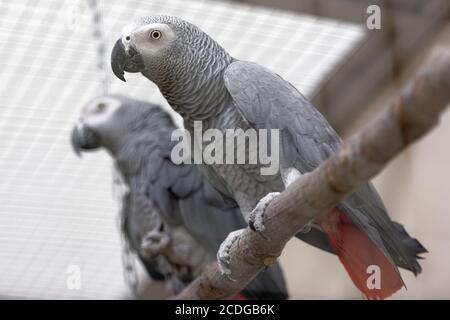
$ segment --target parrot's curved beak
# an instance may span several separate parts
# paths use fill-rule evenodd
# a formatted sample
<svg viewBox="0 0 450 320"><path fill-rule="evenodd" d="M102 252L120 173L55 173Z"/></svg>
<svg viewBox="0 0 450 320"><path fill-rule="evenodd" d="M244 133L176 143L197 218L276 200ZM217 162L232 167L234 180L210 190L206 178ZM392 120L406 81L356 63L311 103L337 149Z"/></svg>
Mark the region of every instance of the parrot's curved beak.
<svg viewBox="0 0 450 320"><path fill-rule="evenodd" d="M81 152L87 150L91 150L99 148L101 146L99 137L96 133L82 125L78 125L74 127L71 136L71 144L74 151L77 156L81 157Z"/></svg>
<svg viewBox="0 0 450 320"><path fill-rule="evenodd" d="M145 67L142 57L138 51L132 46L129 46L127 51L123 44L120 37L116 42L112 50L111 57L111 66L114 74L121 80L125 82L124 71L134 73L144 71Z"/></svg>

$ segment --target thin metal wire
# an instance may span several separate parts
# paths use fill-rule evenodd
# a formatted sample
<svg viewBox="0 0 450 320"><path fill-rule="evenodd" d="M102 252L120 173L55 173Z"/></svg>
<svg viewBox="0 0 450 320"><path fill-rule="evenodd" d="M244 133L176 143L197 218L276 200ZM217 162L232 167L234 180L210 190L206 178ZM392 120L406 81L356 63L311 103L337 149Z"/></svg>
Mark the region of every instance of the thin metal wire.
<svg viewBox="0 0 450 320"><path fill-rule="evenodd" d="M100 80L102 88L102 94L105 95L109 93L109 84L105 60L105 55L106 41L103 34L102 9L97 0L89 0L89 6L92 12L93 36L96 42L97 58L97 69L100 76ZM122 255L123 274L125 282L135 297L137 296L139 282L135 258L126 235L126 217L120 209L117 218L120 224L119 228L121 236L122 250ZM123 188L123 182L117 173L114 178L114 184L119 185L118 188ZM121 205L124 190L120 190L122 194L116 195L119 200L119 207Z"/></svg>
<svg viewBox="0 0 450 320"><path fill-rule="evenodd" d="M93 36L96 42L97 56L98 58L97 67L100 77L102 88L102 92L104 95L109 93L109 85L108 74L106 68L105 58L106 46L106 40L104 36L103 29L103 16L102 9L97 0L89 0L89 6L92 12Z"/></svg>

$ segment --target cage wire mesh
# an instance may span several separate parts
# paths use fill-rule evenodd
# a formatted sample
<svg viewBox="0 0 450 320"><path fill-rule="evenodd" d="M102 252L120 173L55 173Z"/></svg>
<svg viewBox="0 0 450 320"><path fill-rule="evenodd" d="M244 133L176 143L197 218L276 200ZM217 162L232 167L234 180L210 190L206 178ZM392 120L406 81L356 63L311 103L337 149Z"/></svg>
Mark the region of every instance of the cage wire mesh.
<svg viewBox="0 0 450 320"><path fill-rule="evenodd" d="M122 275L120 240L115 219L117 206L111 194L111 176L110 161L104 152L86 155L82 161L74 156L69 144L69 134L82 104L95 96L107 91L166 104L155 86L137 74L127 75L126 85L116 79L109 70L109 53L123 26L134 17L155 14L166 14L180 16L200 26L239 59L255 61L272 69L290 81L306 95L311 95L316 87L358 43L364 36L364 30L357 25L230 2L173 0L145 1L130 0L94 1L101 14L101 25L93 24L92 0L40 0L2 1L0 5L0 67L2 78L0 88L0 296L32 298L118 298L128 294ZM80 288L69 288L68 279L73 265L80 269ZM99 61L99 54L105 61Z"/></svg>

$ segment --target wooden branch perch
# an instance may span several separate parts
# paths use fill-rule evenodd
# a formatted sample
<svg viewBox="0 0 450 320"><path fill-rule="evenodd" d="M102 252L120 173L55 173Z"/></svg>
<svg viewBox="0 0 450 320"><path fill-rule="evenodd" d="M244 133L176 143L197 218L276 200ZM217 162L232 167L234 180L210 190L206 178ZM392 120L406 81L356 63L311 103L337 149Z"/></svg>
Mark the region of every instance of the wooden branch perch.
<svg viewBox="0 0 450 320"><path fill-rule="evenodd" d="M303 226L313 219L327 213L345 197L379 173L385 165L410 144L420 138L437 124L439 116L450 102L450 51L443 51L438 55L406 86L401 95L390 107L385 109L378 118L374 119L364 130L347 141L338 152L313 171L300 177L267 207L265 225L270 241L265 240L261 236L247 228L232 246L230 268L235 282L230 281L221 275L216 262L210 265L207 269L175 298L182 299L217 299L229 297L243 289L264 267L269 266L278 258L286 244Z"/></svg>

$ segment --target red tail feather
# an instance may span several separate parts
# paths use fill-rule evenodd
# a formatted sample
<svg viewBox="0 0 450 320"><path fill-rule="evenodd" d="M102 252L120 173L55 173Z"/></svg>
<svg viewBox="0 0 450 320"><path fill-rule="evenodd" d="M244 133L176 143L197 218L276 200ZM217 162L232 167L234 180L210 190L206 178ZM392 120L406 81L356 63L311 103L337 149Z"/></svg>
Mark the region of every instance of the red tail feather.
<svg viewBox="0 0 450 320"><path fill-rule="evenodd" d="M383 299L390 296L404 286L401 276L396 269L370 239L355 226L346 215L337 209L336 209L317 222L323 230L349 275L356 286L363 294L368 299ZM378 286L368 278L372 275L368 266L375 266L379 267L381 280Z"/></svg>

